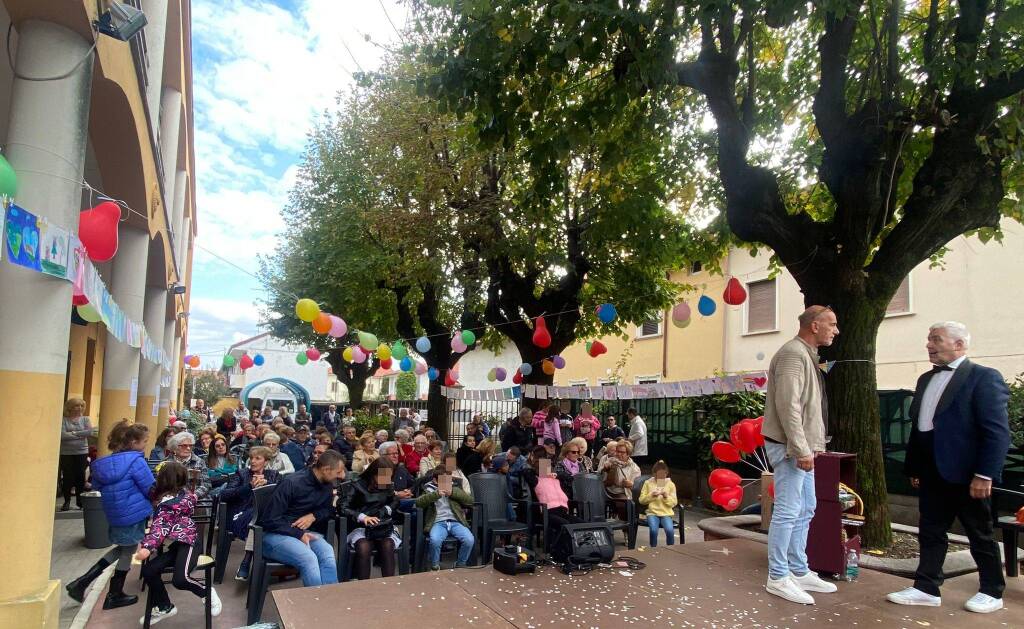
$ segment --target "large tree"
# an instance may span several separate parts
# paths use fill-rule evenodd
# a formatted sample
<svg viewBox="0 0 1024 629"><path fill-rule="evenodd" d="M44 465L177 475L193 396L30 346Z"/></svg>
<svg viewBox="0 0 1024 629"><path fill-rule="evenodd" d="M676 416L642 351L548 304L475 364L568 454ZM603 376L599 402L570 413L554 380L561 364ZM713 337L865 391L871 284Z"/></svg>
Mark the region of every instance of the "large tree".
<svg viewBox="0 0 1024 629"><path fill-rule="evenodd" d="M425 52L438 71L428 82L452 110L471 115L486 144L521 148L539 173L559 171L557 147L582 133L599 133L642 105L652 112L648 128L670 134L691 153L692 200L699 209L722 208L723 212L699 238L703 254L722 253L732 239L752 247L767 245L800 285L806 304L828 304L836 311L842 333L827 354L839 362L828 377L836 449L858 453L858 481L867 505L866 544L886 545L890 539L874 362L877 331L894 292L913 267L942 253L949 240L969 232L999 238L1002 217L1021 218L1021 91L1024 87L1023 8L1018 0L902 3L898 0L760 1L597 0L588 2L533 0L426 0L420 3L422 28L445 33L442 40Z"/></svg>

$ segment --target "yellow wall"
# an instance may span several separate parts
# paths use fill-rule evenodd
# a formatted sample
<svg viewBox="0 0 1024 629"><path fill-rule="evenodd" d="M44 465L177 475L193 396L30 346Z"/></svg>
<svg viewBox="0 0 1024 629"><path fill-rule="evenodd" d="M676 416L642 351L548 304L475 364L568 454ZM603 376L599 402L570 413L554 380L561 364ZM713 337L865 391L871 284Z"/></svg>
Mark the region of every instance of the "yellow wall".
<svg viewBox="0 0 1024 629"><path fill-rule="evenodd" d="M685 328L677 328L671 322L669 313L662 312L662 334L654 337L637 339L637 325L627 324L620 331L620 336L606 336L599 339L608 347L608 352L596 358L590 357L586 352L585 341L566 349L561 354L566 361L566 368L555 373L555 385L562 386L586 380L586 384L593 386L618 374L618 383L635 385L637 377L655 377L664 382L708 377L723 366L724 307L728 307L721 300L727 277L714 276L704 271L692 275L684 270L671 273L670 279L678 284L694 286L693 292L680 292L680 301L687 300L692 310L691 324ZM716 301L718 309L711 317L703 317L697 313L697 299L705 293ZM624 363L621 369L616 367L620 362ZM624 341L621 334L628 335Z"/></svg>
<svg viewBox="0 0 1024 629"><path fill-rule="evenodd" d="M105 328L95 322L86 326L71 325L69 348L71 355L71 362L68 380L68 397L84 397L84 391L86 371L87 343L90 338L96 341L95 347L90 399L86 400L88 407L88 415L98 419L100 411L104 354L106 339Z"/></svg>

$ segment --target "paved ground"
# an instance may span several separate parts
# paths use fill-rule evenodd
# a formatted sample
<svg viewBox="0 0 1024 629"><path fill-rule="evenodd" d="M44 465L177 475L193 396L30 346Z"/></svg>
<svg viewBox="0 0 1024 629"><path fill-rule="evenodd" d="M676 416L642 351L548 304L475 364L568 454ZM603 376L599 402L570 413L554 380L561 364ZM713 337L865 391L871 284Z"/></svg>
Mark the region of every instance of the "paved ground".
<svg viewBox="0 0 1024 629"><path fill-rule="evenodd" d="M68 512L55 519L51 559L51 568L50 575L52 579L60 579L63 585L81 575L97 560L105 553L106 549L93 550L85 548L83 521L80 513ZM60 621L60 629L66 629L70 627L74 618L81 606L75 601L69 598L62 588L61 596Z"/></svg>

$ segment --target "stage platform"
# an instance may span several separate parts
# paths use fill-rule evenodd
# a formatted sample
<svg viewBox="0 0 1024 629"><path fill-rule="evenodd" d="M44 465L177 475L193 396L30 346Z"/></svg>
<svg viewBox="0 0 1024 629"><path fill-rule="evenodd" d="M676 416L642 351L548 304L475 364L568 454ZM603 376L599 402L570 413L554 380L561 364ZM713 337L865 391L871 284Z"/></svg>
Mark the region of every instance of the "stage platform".
<svg viewBox="0 0 1024 629"><path fill-rule="evenodd" d="M637 627L879 627L890 628L947 627L993 628L1024 627L1024 586L1020 578L1010 579L1005 598L1008 609L989 615L973 614L962 609L963 602L977 591L977 576L972 573L945 583L942 608L903 607L886 602L884 594L910 585L907 580L878 572L862 571L859 582L840 582L838 594L816 594L817 606L802 606L768 595L764 589L767 569L766 546L745 540L726 540L620 552L646 562L647 568L638 571L600 569L581 576L566 576L547 566L535 574L510 577L488 568L452 570L312 588L291 588L272 592L273 604L268 597L268 609L288 629L356 624L361 627L413 627L417 629L448 629L452 627L516 627L527 629L546 626L600 628Z"/></svg>

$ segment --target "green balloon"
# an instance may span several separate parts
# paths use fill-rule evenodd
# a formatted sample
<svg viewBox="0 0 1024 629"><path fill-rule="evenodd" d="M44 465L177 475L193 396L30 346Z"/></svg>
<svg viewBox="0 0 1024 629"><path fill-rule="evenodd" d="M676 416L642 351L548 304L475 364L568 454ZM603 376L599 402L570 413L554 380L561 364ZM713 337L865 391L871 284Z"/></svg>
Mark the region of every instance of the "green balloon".
<svg viewBox="0 0 1024 629"><path fill-rule="evenodd" d="M392 346L391 351L392 357L399 360L408 356L408 351L404 344L400 341L396 341Z"/></svg>
<svg viewBox="0 0 1024 629"><path fill-rule="evenodd" d="M469 330L463 330L461 334L462 341L465 345L470 346L474 344L476 340L476 336L473 331Z"/></svg>
<svg viewBox="0 0 1024 629"><path fill-rule="evenodd" d="M229 355L225 355L223 359L223 366L228 368L232 367L236 364L236 360L233 356Z"/></svg>
<svg viewBox="0 0 1024 629"><path fill-rule="evenodd" d="M307 355L303 352L299 352L296 356L296 362L301 365L306 365L309 359Z"/></svg>
<svg viewBox="0 0 1024 629"><path fill-rule="evenodd" d="M13 168L4 156L0 155L0 196L4 196L12 198L16 195L17 189L17 176Z"/></svg>

